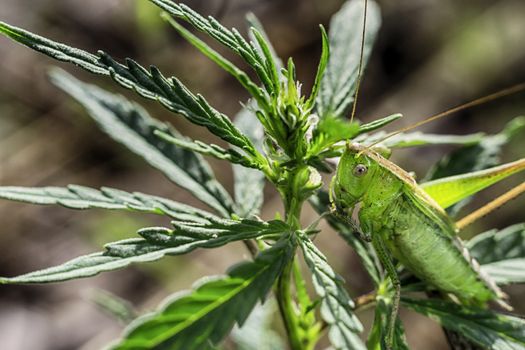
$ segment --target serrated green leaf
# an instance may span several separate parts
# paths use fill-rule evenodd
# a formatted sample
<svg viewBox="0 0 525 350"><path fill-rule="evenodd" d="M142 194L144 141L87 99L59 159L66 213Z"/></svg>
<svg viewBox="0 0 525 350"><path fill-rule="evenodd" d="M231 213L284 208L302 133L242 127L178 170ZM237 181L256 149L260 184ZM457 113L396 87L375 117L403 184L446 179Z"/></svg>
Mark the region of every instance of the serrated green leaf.
<svg viewBox="0 0 525 350"><path fill-rule="evenodd" d="M120 342L111 348L118 350L130 349L137 350L155 349L186 350L206 348L221 341L230 331L235 324L242 325L259 300L263 300L275 281L291 258L293 250L288 238L259 254L254 261L240 264L232 268L225 277L207 278L201 280L193 290L185 294L179 293L166 301L160 311L145 316L137 320L129 326Z"/></svg>
<svg viewBox="0 0 525 350"><path fill-rule="evenodd" d="M112 94L97 87L80 81L61 70L54 70L51 74L53 83L81 103L104 132L117 141L146 160L149 164L163 172L171 181L186 189L198 198L225 216L229 216L233 211L233 201L227 192L216 179L211 168L204 159L192 152L170 144L157 136L155 132L161 132L172 137L182 138L174 128L169 125L153 119L143 108L121 96Z"/></svg>
<svg viewBox="0 0 525 350"><path fill-rule="evenodd" d="M38 188L22 187L0 187L0 198L10 200L42 205L59 205L71 209L81 210L94 208L103 209L136 211L162 215L166 215L178 220L189 220L194 221L214 217L214 215L199 209L161 197L153 196L136 192L131 193L120 190L104 187L100 190L76 185L70 185L67 187L42 187Z"/></svg>
<svg viewBox="0 0 525 350"><path fill-rule="evenodd" d="M265 176L263 172L234 164L233 169L234 181L235 185L234 190L234 196L238 213L242 217L251 217L259 214L264 198ZM262 126L258 121L252 109L253 103L248 102L246 106L238 113L235 119L235 125L250 139L257 149L261 150L264 137L264 130Z"/></svg>
<svg viewBox="0 0 525 350"><path fill-rule="evenodd" d="M202 96L193 94L176 78L165 78L157 68L152 66L149 71L131 59L127 59L125 65L118 63L109 55L101 51L96 55L62 44L5 23L0 22L0 32L23 45L61 61L72 63L93 73L104 75L110 75L119 85L135 91L140 95L149 99L157 100L169 110L181 115L193 123L207 128L210 132L229 143L233 144L253 156L257 157L257 153L247 138L242 135L225 115L212 108Z"/></svg>
<svg viewBox="0 0 525 350"><path fill-rule="evenodd" d="M180 135L177 136L160 130L156 130L155 135L167 142L184 149L197 153L214 157L215 159L226 160L234 164L239 164L245 167L257 169L260 169L260 164L251 160L250 159L234 149L226 149L214 144L209 144L196 140L190 140Z"/></svg>
<svg viewBox="0 0 525 350"><path fill-rule="evenodd" d="M378 119L366 124L360 126L359 129L358 135L359 135L373 131L389 124L401 118L402 118L402 114L398 113L397 113L386 117Z"/></svg>
<svg viewBox="0 0 525 350"><path fill-rule="evenodd" d="M492 277L498 284L521 283L525 283L525 223L510 226L502 230L491 230L476 236L467 243L470 253L481 265L481 269Z"/></svg>
<svg viewBox="0 0 525 350"><path fill-rule="evenodd" d="M332 214L329 214L324 217L329 224L355 251L359 257L364 267L372 279L375 285L377 286L382 282L381 273L381 269L377 258L373 249L370 244L362 241L353 230L348 223L342 221L336 216ZM329 196L327 192L321 189L316 195L312 196L309 200L314 209L320 214L329 212L330 208Z"/></svg>
<svg viewBox="0 0 525 350"><path fill-rule="evenodd" d="M345 1L341 9L332 18L329 31L330 41L330 58L322 80L319 94L317 100L317 112L320 117L332 116L339 117L344 116L353 101L356 87L361 49L363 27L364 2L359 0ZM363 68L371 54L373 44L380 26L381 20L379 7L375 1L368 1L367 20L365 31L365 42L363 54Z"/></svg>
<svg viewBox="0 0 525 350"><path fill-rule="evenodd" d="M260 34L263 38L270 52L277 69L279 70L283 67L283 63L277 54L275 49L272 45L266 32L262 24L259 20L253 13L249 12L246 16L246 20L249 26L255 28ZM257 41L252 32L250 30L249 34L251 39L256 45L256 47L259 51L262 56L262 48L258 46Z"/></svg>
<svg viewBox="0 0 525 350"><path fill-rule="evenodd" d="M521 131L525 129L525 117L518 117L509 122L503 131L497 134L485 136L479 143L461 148L451 153L439 161L428 173L424 179L428 181L450 176L457 175L489 168L498 164L503 147L516 135ZM447 211L452 216L458 213L461 208L469 202L468 198L448 208Z"/></svg>
<svg viewBox="0 0 525 350"><path fill-rule="evenodd" d="M318 95L321 84L322 79L327 66L330 54L329 39L325 29L322 25L320 26L322 37L322 49L320 61L318 65L317 71L311 93L306 103L307 108L311 108L315 102Z"/></svg>
<svg viewBox="0 0 525 350"><path fill-rule="evenodd" d="M262 235L283 233L288 232L288 226L281 221L264 222L251 220L233 221L210 216L206 218L198 218L194 220L188 217L183 221L174 221L175 230L155 227L142 229L138 232L143 238L128 239L108 244L105 251L82 256L58 266L49 268L10 278L0 278L0 283L8 284L50 283L93 276L99 273L123 268L133 263L141 263L155 261L169 255L178 255L185 254L199 248L215 248L231 242L256 238Z"/></svg>
<svg viewBox="0 0 525 350"><path fill-rule="evenodd" d="M459 305L452 302L434 299L430 300L422 300L402 298L403 305L438 322L444 327L457 332L467 339L484 348L496 350L521 350L525 348L525 320L513 316L500 314L489 310Z"/></svg>
<svg viewBox="0 0 525 350"><path fill-rule="evenodd" d="M342 278L333 271L326 258L315 246L307 236L303 234L299 238L299 244L303 253L306 262L312 273L313 277L314 287L317 293L322 300L321 307L321 315L330 328L328 332L332 346L336 349L366 349L360 338L359 334L363 331L363 327L353 312L354 304L344 288Z"/></svg>
<svg viewBox="0 0 525 350"><path fill-rule="evenodd" d="M272 68L276 64L271 59L271 54L269 57L260 54L259 48L253 43L247 42L239 33L236 29L229 30L212 17L205 18L184 4L175 3L169 0L148 0L172 16L184 20L198 30L208 35L237 54L254 70L264 86L267 92L271 94L279 84L279 80L275 80L274 72Z"/></svg>
<svg viewBox="0 0 525 350"><path fill-rule="evenodd" d="M265 101L265 97L263 92L250 78L247 74L232 63L197 37L187 30L177 22L170 15L163 15L164 19L184 38L191 44L214 62L220 67L237 79L242 86L260 103L264 105Z"/></svg>

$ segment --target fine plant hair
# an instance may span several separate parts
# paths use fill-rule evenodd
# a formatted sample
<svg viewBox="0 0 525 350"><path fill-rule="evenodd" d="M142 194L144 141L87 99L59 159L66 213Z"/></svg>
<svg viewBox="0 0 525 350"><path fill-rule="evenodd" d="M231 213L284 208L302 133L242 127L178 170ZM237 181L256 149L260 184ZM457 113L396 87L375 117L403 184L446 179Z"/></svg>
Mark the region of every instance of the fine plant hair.
<svg viewBox="0 0 525 350"><path fill-rule="evenodd" d="M80 186L28 188L9 186L0 187L0 198L42 205L57 205L72 209L101 209L156 214L171 221L166 227L146 227L124 240L107 243L101 251L79 257L57 266L13 277L0 277L0 284L23 284L61 282L124 268L133 263L143 263L242 241L252 258L230 268L224 275L202 278L191 290L168 297L156 311L134 319L127 327L120 338L108 346L112 349L194 349L223 348L226 337L235 345L239 334L255 327L260 334L269 334L272 323L252 321L250 315L274 299L290 349L314 349L324 336L334 349L385 349L384 332L391 305L393 288L369 243L361 241L347 222L331 212L327 186L321 174L334 174L334 160L341 155L348 140L370 146L376 144L391 149L448 143L457 147L428 171L425 181L492 167L498 164L503 147L525 128L525 119L515 118L498 134L440 135L403 131L387 138L381 128L402 117L398 113L366 123L348 119L349 113L355 114L356 92L382 21L377 2L361 0L348 0L332 18L329 33L321 26L322 52L310 93L303 95L293 59L280 60L257 18L248 15L248 35L224 26L212 17L204 17L185 5L167 0L138 0L152 2L162 10L162 16L177 33L233 77L252 96L234 118L215 109L203 96L189 90L179 78L167 76L154 66L145 67L128 57L121 63L105 52L89 53L0 21L0 33L24 46L97 75L105 76L115 83L163 106L176 118L181 117L221 139L228 147L187 138L168 123L156 120L136 102L81 81L57 67L50 72L51 83L80 103L103 131L209 207L205 210L159 196L104 187L97 189ZM441 295L398 265L402 278L402 306L432 319L446 329L451 346L464 342L483 349L525 349L525 321L520 317L474 305L467 305ZM525 224L516 224L501 230L490 230L466 242L472 256L499 285L525 282ZM324 219L342 241L354 250L374 284L373 292L351 298L352 280L344 281L329 263L331 257L314 245L314 236L323 234L317 224ZM274 186L283 201L284 215L268 222L259 218L265 185ZM216 178L207 157L231 163L235 182L232 196ZM400 318L395 324L394 349L409 349ZM361 309L375 306L375 321L366 333L359 317ZM299 220L304 205L312 205L320 217L306 226ZM274 337L259 337L248 348L278 347ZM453 217L468 202L464 200L446 210ZM246 72L226 56L237 56L250 71ZM214 49L209 42L228 50L225 56Z"/></svg>

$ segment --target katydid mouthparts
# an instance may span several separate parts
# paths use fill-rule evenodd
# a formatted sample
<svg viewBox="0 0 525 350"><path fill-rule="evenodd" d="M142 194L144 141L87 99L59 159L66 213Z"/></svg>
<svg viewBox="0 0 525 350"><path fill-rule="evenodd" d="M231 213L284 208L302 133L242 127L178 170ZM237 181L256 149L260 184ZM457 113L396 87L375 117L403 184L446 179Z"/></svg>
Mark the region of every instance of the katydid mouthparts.
<svg viewBox="0 0 525 350"><path fill-rule="evenodd" d="M393 331L399 305L400 293L400 284L392 257L396 259L416 276L434 287L441 292L455 297L457 301L466 304L484 306L490 301L494 301L506 308L511 309L505 302L505 295L489 277L481 272L479 265L470 255L457 235L458 228L455 222L445 212L445 208L513 174L525 169L525 159L490 169L433 181L421 186L417 184L413 176L372 149L356 143L348 142L331 184L330 192L333 209L338 216L344 218L364 240L371 242L394 287L393 307L386 335L386 344L392 344ZM453 192L454 196L446 195Z"/></svg>

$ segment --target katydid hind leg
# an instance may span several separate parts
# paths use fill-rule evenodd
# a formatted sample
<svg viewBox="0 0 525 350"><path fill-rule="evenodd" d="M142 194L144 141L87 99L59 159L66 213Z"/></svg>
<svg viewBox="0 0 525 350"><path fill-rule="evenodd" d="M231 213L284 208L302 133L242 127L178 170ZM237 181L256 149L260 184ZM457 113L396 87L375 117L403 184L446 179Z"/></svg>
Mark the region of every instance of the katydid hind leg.
<svg viewBox="0 0 525 350"><path fill-rule="evenodd" d="M377 235L372 235L372 241L374 248L390 279L394 288L394 294L392 302L392 308L387 327L386 340L387 346L392 349L395 326L399 309L400 300L401 284L394 265L390 256L384 245L384 244L380 236L376 234Z"/></svg>

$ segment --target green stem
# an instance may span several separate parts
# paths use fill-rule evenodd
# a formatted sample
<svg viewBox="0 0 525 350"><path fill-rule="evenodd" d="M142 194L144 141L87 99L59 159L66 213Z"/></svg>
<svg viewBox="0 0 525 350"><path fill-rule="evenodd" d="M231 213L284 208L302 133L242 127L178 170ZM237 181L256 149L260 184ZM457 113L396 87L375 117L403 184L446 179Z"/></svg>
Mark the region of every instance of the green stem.
<svg viewBox="0 0 525 350"><path fill-rule="evenodd" d="M285 268L278 281L277 288L277 297L279 308L285 327L290 345L293 350L300 350L304 349L299 332L299 328L297 316L291 291L291 277L293 265L293 261L291 261Z"/></svg>
<svg viewBox="0 0 525 350"><path fill-rule="evenodd" d="M287 264L277 282L276 297L278 302L279 308L288 337L289 343L292 350L306 350L301 341L299 320L294 303L294 299L292 293L292 273L295 258ZM297 199L298 197L288 187L288 191L281 192L285 208L285 219L293 231L300 229L300 215L302 207L302 203Z"/></svg>

